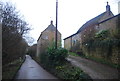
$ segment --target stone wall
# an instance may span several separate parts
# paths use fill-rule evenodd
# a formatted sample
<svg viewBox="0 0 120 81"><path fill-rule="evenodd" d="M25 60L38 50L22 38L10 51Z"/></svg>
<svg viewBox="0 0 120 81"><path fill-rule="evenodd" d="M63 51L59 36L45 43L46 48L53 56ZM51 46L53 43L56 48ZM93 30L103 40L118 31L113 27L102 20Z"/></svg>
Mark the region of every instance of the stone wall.
<svg viewBox="0 0 120 81"><path fill-rule="evenodd" d="M71 48L71 46L72 42L70 41L72 41L70 36L69 38L65 39L64 42L64 48L68 50L72 49Z"/></svg>
<svg viewBox="0 0 120 81"><path fill-rule="evenodd" d="M119 34L120 36L119 25L119 18L120 14L119 14L115 16L114 17L111 11L109 15L109 12L108 12L106 13L102 16L102 18L98 19L100 20L92 24L87 25L86 28L85 28L78 33L76 34L74 34L69 37L65 39L64 47L69 50L72 50L74 52L78 52L86 55L87 56L95 57L96 58L103 59L116 64L118 62L118 58L120 53L120 46L118 47L119 46L112 44L112 46L109 42L110 41L112 41L112 43L117 42L113 40L119 40L117 41L118 43L120 38ZM101 35L101 39L96 36L99 31L108 31L108 35L103 39L102 40L103 35L102 37ZM106 45L105 44L111 45L107 47L107 45ZM98 45L94 45L96 44L94 43L98 43ZM87 43L88 41L89 43L89 44ZM106 42L107 40L108 42ZM94 44L92 44L93 42ZM98 41L100 42L97 42ZM99 44L100 43L102 44ZM99 46L100 45L102 46Z"/></svg>
<svg viewBox="0 0 120 81"><path fill-rule="evenodd" d="M82 43L89 40L89 39L93 38L93 37L95 34L95 26L97 25L94 24L88 27L82 31L80 32L81 36L81 43Z"/></svg>
<svg viewBox="0 0 120 81"><path fill-rule="evenodd" d="M96 47L93 49L91 48L89 49L84 45L82 49L84 54L86 55L84 56L88 56L96 58L103 60L107 60L106 61L111 63L118 64L120 56L120 47L114 46L113 45L110 49L106 49L106 47Z"/></svg>
<svg viewBox="0 0 120 81"><path fill-rule="evenodd" d="M96 30L95 32L99 32L101 30L109 30L110 32L108 39L105 40L107 41L103 40L97 40L95 38L91 39L94 41L92 42L88 42L90 43L88 44L84 44L82 48L83 51L86 56L89 56L101 59L107 60L109 62L116 63L114 64L118 63L118 59L120 54L120 46L114 44L114 42L119 42L118 44L120 43L119 40L120 42L119 38L115 38L112 34L115 32L116 32L117 29L119 29L118 24L119 23L118 20L118 16L115 16L115 17L108 19L110 20L106 20L103 22L99 23L99 24L98 26L94 26ZM109 43L107 42L112 41ZM87 40L89 41L89 39ZM116 40L118 41L115 41ZM96 41L96 44L95 42ZM102 43L103 42L105 43Z"/></svg>
<svg viewBox="0 0 120 81"><path fill-rule="evenodd" d="M112 32L115 28L116 30L117 25L117 21L118 17L113 17L115 18L112 18L99 24L98 27L99 28L95 31L97 32L101 30L110 30Z"/></svg>
<svg viewBox="0 0 120 81"><path fill-rule="evenodd" d="M72 38L72 47L76 45L79 41L80 44L81 40L81 36L79 32L78 34L73 35Z"/></svg>
<svg viewBox="0 0 120 81"><path fill-rule="evenodd" d="M41 55L39 54L45 53L47 48L52 45L53 45L54 42L55 44L55 31L48 30L44 30L46 31L42 32L40 37L38 41L37 42L37 57ZM57 38L58 42L58 46L62 45L61 44L61 35L58 31L58 35L57 33L58 36L58 40Z"/></svg>
<svg viewBox="0 0 120 81"><path fill-rule="evenodd" d="M78 34L73 34L75 35L71 36L64 40L64 48L68 50L76 49L76 45L78 50L80 47L80 43L82 42L81 39L81 34L80 33L76 33ZM78 45L79 45L79 46L78 47Z"/></svg>

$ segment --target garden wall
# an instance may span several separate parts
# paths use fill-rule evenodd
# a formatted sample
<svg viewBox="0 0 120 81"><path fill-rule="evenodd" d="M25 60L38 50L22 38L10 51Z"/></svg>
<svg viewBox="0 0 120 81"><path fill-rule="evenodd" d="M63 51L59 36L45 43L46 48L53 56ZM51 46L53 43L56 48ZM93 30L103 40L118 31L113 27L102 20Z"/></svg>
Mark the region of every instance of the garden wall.
<svg viewBox="0 0 120 81"><path fill-rule="evenodd" d="M89 44L87 45L83 45L82 50L84 55L85 53L85 56L89 56L94 57L100 59L102 59L115 64L118 64L120 56L120 41L115 40L117 41L115 45L113 42L110 42L110 44L107 44L106 42L108 42L107 40L105 43L102 43L95 44L95 41L93 44L92 42L90 46Z"/></svg>

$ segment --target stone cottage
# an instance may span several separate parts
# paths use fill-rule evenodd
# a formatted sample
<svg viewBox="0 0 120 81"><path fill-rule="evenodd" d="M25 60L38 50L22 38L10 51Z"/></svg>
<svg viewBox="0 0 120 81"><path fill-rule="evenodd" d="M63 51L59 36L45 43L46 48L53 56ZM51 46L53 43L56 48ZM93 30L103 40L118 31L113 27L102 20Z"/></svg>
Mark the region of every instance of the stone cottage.
<svg viewBox="0 0 120 81"><path fill-rule="evenodd" d="M76 47L80 47L79 48L83 45L81 44L85 42L94 36L96 32L99 32L101 30L108 29L112 29L116 28L117 25L116 22L117 17L119 14L115 16L113 14L110 9L110 5L108 3L107 1L106 10L106 11L99 15L88 21L84 24L82 25L84 26L80 27L78 31L74 34L70 36L65 38L64 41L64 47L69 50L71 50L71 48L77 45L80 45Z"/></svg>
<svg viewBox="0 0 120 81"><path fill-rule="evenodd" d="M45 53L46 50L48 46L51 46L55 41L55 33L56 29L54 25L53 26L53 21L51 21L50 25L42 32L41 33L37 41L37 58L40 54ZM58 30L57 33L57 38L58 42L57 40L58 46L61 44L61 34Z"/></svg>
<svg viewBox="0 0 120 81"><path fill-rule="evenodd" d="M115 33L115 30L119 28L120 24L120 14L114 16L110 9L110 6L107 2L106 11L92 19L88 21L80 27L78 31L74 34L64 39L64 48L65 48L70 51L76 52L80 54L84 53L85 56L91 56L97 58L104 59L114 63L118 63L118 59L117 59L118 57L120 48L118 48L118 45L109 47L108 46L106 50L104 46L103 48L98 46L97 48L97 45L95 49L95 44L93 48L89 45L92 45L91 42L91 40L93 44L93 42L95 38L96 33L101 32L99 31L109 30L110 34L109 32L110 36L114 31ZM115 42L119 42L120 41L119 39L115 39L118 40Z"/></svg>

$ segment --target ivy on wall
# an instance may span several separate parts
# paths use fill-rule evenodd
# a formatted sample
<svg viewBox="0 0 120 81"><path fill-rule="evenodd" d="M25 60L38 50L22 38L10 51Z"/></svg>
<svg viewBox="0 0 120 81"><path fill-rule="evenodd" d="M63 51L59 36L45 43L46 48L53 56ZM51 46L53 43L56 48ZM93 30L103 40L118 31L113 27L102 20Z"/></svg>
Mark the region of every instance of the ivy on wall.
<svg viewBox="0 0 120 81"><path fill-rule="evenodd" d="M99 56L102 57L104 59L106 59L110 61L111 61L114 56L113 53L114 53L113 48L116 48L117 52L120 47L120 39L118 37L118 30L116 33L116 29L114 32L111 32L108 30L103 30L99 31L99 32L95 34L94 38L88 40L82 44L83 47L82 48L84 51L83 52L88 55L90 56L93 55L91 56L96 56L97 53L99 58ZM115 57L113 60L114 60L117 58ZM120 55L118 53L115 54ZM114 33L114 36L113 34Z"/></svg>

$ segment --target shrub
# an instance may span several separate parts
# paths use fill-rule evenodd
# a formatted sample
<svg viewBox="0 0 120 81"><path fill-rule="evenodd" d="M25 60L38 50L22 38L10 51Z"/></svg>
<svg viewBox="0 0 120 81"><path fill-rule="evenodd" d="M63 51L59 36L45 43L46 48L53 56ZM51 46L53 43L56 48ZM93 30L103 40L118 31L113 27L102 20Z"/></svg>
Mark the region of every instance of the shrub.
<svg viewBox="0 0 120 81"><path fill-rule="evenodd" d="M40 55L41 60L40 62L44 68L48 70L50 72L57 76L57 77L66 81L66 80L69 81L90 81L86 79L91 79L88 75L84 73L81 69L71 65L66 59L67 55L68 57L68 51L66 49L59 47L61 48L55 49L55 47L53 46L51 47L49 47L46 52L46 53Z"/></svg>
<svg viewBox="0 0 120 81"><path fill-rule="evenodd" d="M47 55L48 59L50 62L51 63L53 63L51 64L55 66L58 65L62 65L60 64L64 63L65 59L68 55L68 51L66 49L62 48L55 49L54 47L50 48L50 46L47 51Z"/></svg>
<svg viewBox="0 0 120 81"><path fill-rule="evenodd" d="M80 68L72 66L71 64L67 63L66 64L66 65L61 66L57 66L56 69L56 75L61 78L68 81L91 81L91 78L80 69Z"/></svg>
<svg viewBox="0 0 120 81"><path fill-rule="evenodd" d="M49 46L44 54L40 54L40 62L44 67L48 69L53 68L56 66L58 66L64 64L66 60L65 58L68 56L68 51L65 49L60 47L57 49L56 50L54 46L50 46L50 48Z"/></svg>
<svg viewBox="0 0 120 81"><path fill-rule="evenodd" d="M25 58L20 59L22 58L15 60L7 64L2 66L2 80L5 81L3 80L10 81L11 81L15 78L16 74L25 60Z"/></svg>
<svg viewBox="0 0 120 81"><path fill-rule="evenodd" d="M95 38L101 39L102 40L106 38L107 36L108 38L109 32L108 30L102 30L100 31L97 33L96 32Z"/></svg>

